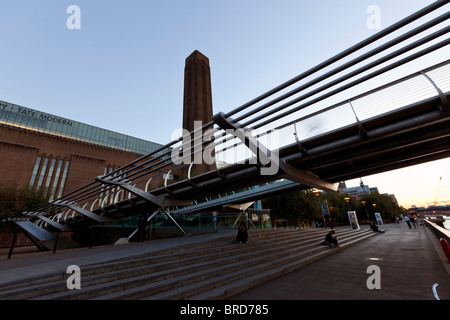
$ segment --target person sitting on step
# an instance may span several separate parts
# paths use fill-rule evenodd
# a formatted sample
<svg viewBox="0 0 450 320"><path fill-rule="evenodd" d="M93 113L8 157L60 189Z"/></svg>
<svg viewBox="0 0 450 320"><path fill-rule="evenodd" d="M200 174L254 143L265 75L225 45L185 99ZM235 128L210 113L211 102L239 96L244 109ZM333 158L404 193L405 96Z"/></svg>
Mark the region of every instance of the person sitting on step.
<svg viewBox="0 0 450 320"><path fill-rule="evenodd" d="M331 230L325 237L325 241L322 242L322 244L330 245L331 246L336 248L339 247L338 242L336 237L333 237L334 233L335 235L335 230Z"/></svg>
<svg viewBox="0 0 450 320"><path fill-rule="evenodd" d="M377 227L374 221L371 221L370 225L370 229L375 232L384 233L385 231L378 228L378 225Z"/></svg>

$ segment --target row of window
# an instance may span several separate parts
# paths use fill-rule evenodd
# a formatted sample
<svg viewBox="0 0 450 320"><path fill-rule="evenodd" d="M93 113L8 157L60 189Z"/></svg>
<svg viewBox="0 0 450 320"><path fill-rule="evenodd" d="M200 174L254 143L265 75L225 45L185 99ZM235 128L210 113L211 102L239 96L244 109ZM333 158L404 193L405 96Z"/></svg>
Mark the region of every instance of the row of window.
<svg viewBox="0 0 450 320"><path fill-rule="evenodd" d="M63 194L64 189L70 164L69 160L58 159L54 158L38 156L36 160L35 164L30 181L30 186L35 189L38 189L42 187L46 188L50 194L50 198L53 199L61 197Z"/></svg>

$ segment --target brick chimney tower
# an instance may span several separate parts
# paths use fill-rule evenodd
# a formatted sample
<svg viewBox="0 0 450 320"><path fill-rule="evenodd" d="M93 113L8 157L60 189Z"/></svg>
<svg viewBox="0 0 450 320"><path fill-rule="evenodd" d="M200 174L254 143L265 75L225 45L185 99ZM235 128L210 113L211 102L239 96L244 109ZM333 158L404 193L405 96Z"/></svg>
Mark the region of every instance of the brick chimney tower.
<svg viewBox="0 0 450 320"><path fill-rule="evenodd" d="M209 59L200 52L196 50L186 59L185 66L184 96L183 109L183 128L190 132L197 128L202 126L210 122L213 114L212 105L211 75L210 72ZM195 164L191 170L191 177L208 171L215 170L215 164L210 164L204 163L203 153L196 153L194 158L190 160ZM187 168L182 169L182 176L187 176ZM197 133L190 138L194 141L194 138L202 133ZM195 125L194 124L195 121L200 121ZM199 142L195 141L196 146Z"/></svg>
<svg viewBox="0 0 450 320"><path fill-rule="evenodd" d="M212 113L212 101L211 78L209 62L208 58L198 51L196 50L186 59L185 68L184 94L183 113L183 129L190 131L194 130L194 121L201 121L203 125L211 121Z"/></svg>

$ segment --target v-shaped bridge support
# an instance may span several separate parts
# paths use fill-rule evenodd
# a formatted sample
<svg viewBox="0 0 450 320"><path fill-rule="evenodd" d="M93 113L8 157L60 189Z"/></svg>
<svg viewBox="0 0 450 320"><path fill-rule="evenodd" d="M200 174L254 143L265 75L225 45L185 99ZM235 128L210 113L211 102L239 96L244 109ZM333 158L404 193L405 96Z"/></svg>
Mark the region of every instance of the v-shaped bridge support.
<svg viewBox="0 0 450 320"><path fill-rule="evenodd" d="M148 192L146 192L132 185L126 180L119 180L118 178L114 178L110 177L106 178L100 176L95 179L104 184L115 185L143 199L150 203L155 204L161 208L154 213L147 219L147 223L158 213L161 211L163 213L171 220L182 233L184 235L186 235L185 231L183 230L172 216L165 211L165 207L176 206L180 206L191 205L192 201L177 200L159 197L155 196ZM129 238L134 235L135 231Z"/></svg>
<svg viewBox="0 0 450 320"><path fill-rule="evenodd" d="M261 168L261 174L272 175L277 174L280 168L285 174L286 179L301 183L310 187L316 188L327 191L337 191L338 185L330 183L311 173L303 170L298 169L283 160L279 158L278 154L269 150L249 132L248 128L242 128L240 124L236 123L231 119L225 117L224 113L220 112L212 117L213 121L222 129L227 131L231 130L237 138L238 138L254 153Z"/></svg>

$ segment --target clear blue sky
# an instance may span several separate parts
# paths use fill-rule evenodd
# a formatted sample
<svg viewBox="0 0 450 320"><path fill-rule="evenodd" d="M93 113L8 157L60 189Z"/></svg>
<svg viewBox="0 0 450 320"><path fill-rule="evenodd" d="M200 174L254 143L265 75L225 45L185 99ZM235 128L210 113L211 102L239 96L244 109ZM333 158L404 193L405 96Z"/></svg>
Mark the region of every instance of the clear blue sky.
<svg viewBox="0 0 450 320"><path fill-rule="evenodd" d="M212 71L213 106L214 112L231 110L264 92L369 36L376 32L367 28L366 23L369 16L366 10L371 5L377 5L381 10L381 28L385 27L431 3L431 0L347 0L343 1L327 0L312 1L294 0L193 0L159 1L147 0L113 1L99 0L19 0L0 2L0 36L2 47L0 51L0 99L78 121L164 144L169 142L173 131L181 127L185 57L197 49L209 57ZM434 200L439 175L444 176L439 199L450 200L450 190L444 181L450 181L449 163L448 158L439 168L444 171L425 175L432 180L416 184L416 188L431 191L433 197L418 203L400 196L406 189L398 182L389 184L387 178L373 180L369 177L363 181L372 186L378 186L381 192L395 193L403 205L422 205ZM65 24L70 14L65 12L71 4L81 8L81 30L69 30ZM426 172L428 167L419 168L415 172ZM360 181L348 183L356 185Z"/></svg>

